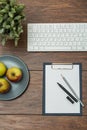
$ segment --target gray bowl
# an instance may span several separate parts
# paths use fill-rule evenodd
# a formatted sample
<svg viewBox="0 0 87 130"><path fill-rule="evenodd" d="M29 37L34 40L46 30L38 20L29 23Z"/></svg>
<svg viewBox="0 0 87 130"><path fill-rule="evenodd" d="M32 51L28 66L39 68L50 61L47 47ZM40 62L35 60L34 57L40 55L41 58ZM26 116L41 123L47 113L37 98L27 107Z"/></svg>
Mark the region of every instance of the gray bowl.
<svg viewBox="0 0 87 130"><path fill-rule="evenodd" d="M3 55L1 56L0 57L0 62L6 63L4 64L8 67L6 68L14 67L12 66L18 67L22 70L23 74L23 75L22 79L18 82L14 83L10 81L9 81L11 85L11 89L8 93L4 94L0 94L0 100L10 100L14 99L18 97L22 94L23 94L25 90L26 90L29 83L29 77L30 79L28 67L26 65L21 59L15 56L7 55ZM6 78L5 75L4 78Z"/></svg>

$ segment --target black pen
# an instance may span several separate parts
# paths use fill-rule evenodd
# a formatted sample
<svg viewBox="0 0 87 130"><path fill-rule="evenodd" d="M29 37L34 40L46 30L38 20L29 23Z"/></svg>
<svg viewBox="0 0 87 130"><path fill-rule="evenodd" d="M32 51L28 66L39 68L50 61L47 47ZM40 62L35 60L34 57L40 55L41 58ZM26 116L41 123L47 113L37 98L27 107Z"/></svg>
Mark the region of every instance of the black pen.
<svg viewBox="0 0 87 130"><path fill-rule="evenodd" d="M61 85L61 84L57 82L57 83L62 90L67 94L69 95L67 96L70 96L75 102L79 102L78 101L67 89L62 86L64 85Z"/></svg>

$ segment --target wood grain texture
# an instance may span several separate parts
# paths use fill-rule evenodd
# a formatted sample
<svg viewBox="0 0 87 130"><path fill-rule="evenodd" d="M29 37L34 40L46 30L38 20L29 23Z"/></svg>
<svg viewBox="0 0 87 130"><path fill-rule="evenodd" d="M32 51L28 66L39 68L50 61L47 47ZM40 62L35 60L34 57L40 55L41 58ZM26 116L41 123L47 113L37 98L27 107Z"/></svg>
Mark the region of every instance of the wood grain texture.
<svg viewBox="0 0 87 130"><path fill-rule="evenodd" d="M30 22L85 22L87 21L86 16L87 18L87 8L86 10L87 5L87 1L85 0L79 0L79 3L78 0L72 0L74 1L68 0L48 0L50 1L43 0L39 0L35 1L35 0L34 1L30 0L29 1L25 0L25 4L27 5L25 11L27 15L27 20L25 21ZM23 3L23 0L22 1Z"/></svg>
<svg viewBox="0 0 87 130"><path fill-rule="evenodd" d="M86 115L85 117L71 117L65 116L67 117L61 116L36 116L32 115L34 116L16 115L8 115L4 116L0 115L0 130L45 130L43 129L48 130L54 130L52 129L59 130L64 130L62 129L67 130L86 130L87 128L87 119Z"/></svg>
<svg viewBox="0 0 87 130"><path fill-rule="evenodd" d="M87 52L57 52L31 53L27 52L27 23L58 23L63 22L61 23L68 22L87 22L87 0L47 0L18 0L19 4L20 2L24 4L25 4L25 11L26 19L23 23L23 27L24 31L20 38L19 43L17 48L14 47L14 42L12 41L8 41L6 45L4 47L0 45L0 56L4 54L16 55L17 56L23 60L27 64L29 69L30 69L30 83L28 88L23 95L16 99L11 101L0 101L0 130L44 130L42 129L49 130L54 130L52 129L59 130L86 130L87 128ZM64 63L77 62L81 62L82 64L82 95L85 106L83 109L83 116L80 117L76 116L42 116L42 87L43 67L43 62L56 62L60 63L60 62Z"/></svg>
<svg viewBox="0 0 87 130"><path fill-rule="evenodd" d="M4 54L8 54L15 55L22 59L28 66L29 69L32 70L43 70L43 63L46 62L61 63L71 63L75 62L78 63L78 62L82 63L82 68L83 70L87 70L87 52L81 52L83 53L79 52L64 52L66 53L62 52L56 52L52 53L54 52L44 53L29 53L25 51L23 50L25 49L20 48L20 50L17 48L16 50L12 49L11 50L11 46L9 49L5 47L5 49L3 49L0 53L0 55Z"/></svg>

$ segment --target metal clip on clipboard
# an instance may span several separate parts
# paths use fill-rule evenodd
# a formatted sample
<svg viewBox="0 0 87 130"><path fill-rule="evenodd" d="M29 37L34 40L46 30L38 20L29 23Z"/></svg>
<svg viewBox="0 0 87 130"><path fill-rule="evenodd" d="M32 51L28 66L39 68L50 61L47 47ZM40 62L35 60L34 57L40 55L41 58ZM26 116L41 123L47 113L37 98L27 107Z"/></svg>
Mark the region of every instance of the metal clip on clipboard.
<svg viewBox="0 0 87 130"><path fill-rule="evenodd" d="M59 69L72 70L73 68L73 64L71 63L52 63L51 68L57 70L55 69Z"/></svg>

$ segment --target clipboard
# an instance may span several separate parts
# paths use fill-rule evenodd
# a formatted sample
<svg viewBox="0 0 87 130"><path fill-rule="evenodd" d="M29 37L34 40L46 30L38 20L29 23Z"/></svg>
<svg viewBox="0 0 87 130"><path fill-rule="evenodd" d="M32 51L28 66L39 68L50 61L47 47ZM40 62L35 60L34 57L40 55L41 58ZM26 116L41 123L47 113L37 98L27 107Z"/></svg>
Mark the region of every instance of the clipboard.
<svg viewBox="0 0 87 130"><path fill-rule="evenodd" d="M43 96L42 101L43 99L42 114L45 115L67 115L65 116L72 115L82 115L82 107L80 103L78 102L73 104L66 99L67 95L68 96L66 93L65 94L61 88L60 89L57 83L58 81L61 84L73 95L73 94L67 85L64 81L61 76L61 74L65 76L68 80L71 85L77 94L80 100L82 100L82 64L80 63L44 63L43 66Z"/></svg>

